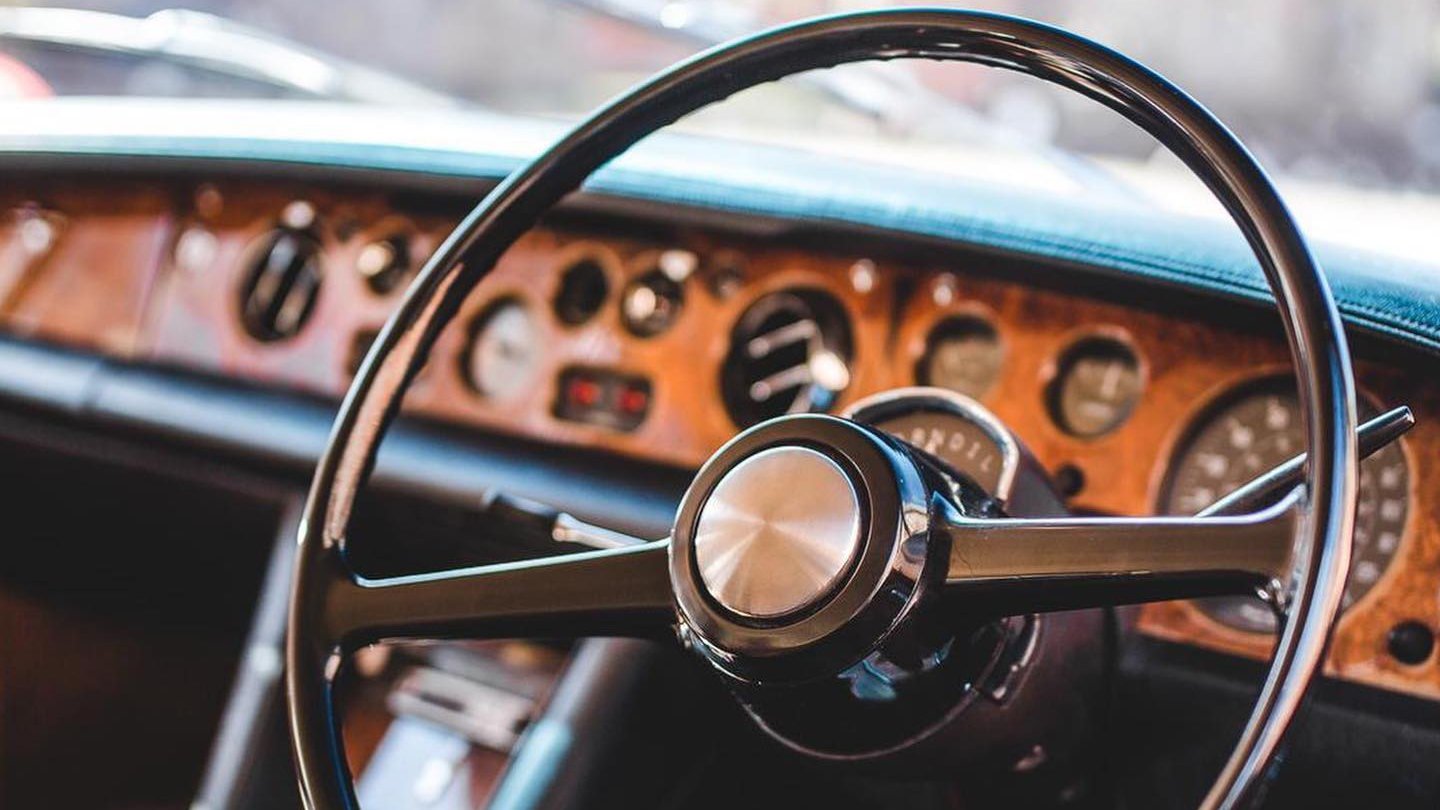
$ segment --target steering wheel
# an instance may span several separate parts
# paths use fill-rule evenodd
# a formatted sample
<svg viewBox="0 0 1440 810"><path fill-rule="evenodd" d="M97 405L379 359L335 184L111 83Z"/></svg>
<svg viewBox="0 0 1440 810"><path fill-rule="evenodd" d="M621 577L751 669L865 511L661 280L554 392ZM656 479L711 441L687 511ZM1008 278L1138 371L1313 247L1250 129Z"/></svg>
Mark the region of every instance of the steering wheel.
<svg viewBox="0 0 1440 810"><path fill-rule="evenodd" d="M316 810L356 807L331 690L347 654L374 641L542 636L678 637L728 679L758 688L833 675L885 649L923 620L933 622L954 606L1024 613L1223 593L1268 593L1286 617L1262 690L1237 744L1201 807L1234 807L1255 797L1322 657L1346 579L1357 494L1356 405L1348 346L1326 282L1274 186L1239 141L1200 105L1160 76L1114 51L1053 27L1007 16L965 11L896 10L825 17L779 28L709 50L658 75L603 107L485 197L430 258L371 349L345 398L312 484L299 539L286 647L288 716L303 801ZM345 540L355 501L406 387L461 302L516 239L589 174L648 134L686 114L761 82L856 60L926 58L980 63L1041 77L1103 103L1145 129L1182 159L1222 202L1253 248L1277 301L1296 369L1309 449L1304 484L1272 507L1244 516L1182 518L1014 518L976 513L947 495L915 452L871 427L823 415L781 417L742 433L708 460L684 498L671 538L615 549L379 580L360 578L346 565ZM756 563L739 569L715 561L748 538ZM804 556L805 576L766 576ZM804 538L779 528L779 519L802 522ZM737 536L735 514L740 514L758 534Z"/></svg>

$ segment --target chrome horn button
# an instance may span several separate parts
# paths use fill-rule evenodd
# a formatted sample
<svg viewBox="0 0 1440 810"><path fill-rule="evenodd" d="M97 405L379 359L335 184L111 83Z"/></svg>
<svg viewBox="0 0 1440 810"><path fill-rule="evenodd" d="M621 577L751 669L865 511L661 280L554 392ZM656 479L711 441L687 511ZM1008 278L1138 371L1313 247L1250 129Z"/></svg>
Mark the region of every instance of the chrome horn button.
<svg viewBox="0 0 1440 810"><path fill-rule="evenodd" d="M681 641L724 673L745 682L796 683L834 675L866 657L908 626L904 619L943 573L946 554L928 552L946 541L928 530L931 484L906 449L877 429L831 416L806 414L778 417L747 430L720 449L702 466L681 502L672 534L669 564Z"/></svg>
<svg viewBox="0 0 1440 810"><path fill-rule="evenodd" d="M828 456L803 446L784 446L761 451L735 465L715 486L701 509L694 540L696 566L707 593L726 610L748 618L774 619L808 608L834 590L850 568L862 544L861 504L850 476Z"/></svg>

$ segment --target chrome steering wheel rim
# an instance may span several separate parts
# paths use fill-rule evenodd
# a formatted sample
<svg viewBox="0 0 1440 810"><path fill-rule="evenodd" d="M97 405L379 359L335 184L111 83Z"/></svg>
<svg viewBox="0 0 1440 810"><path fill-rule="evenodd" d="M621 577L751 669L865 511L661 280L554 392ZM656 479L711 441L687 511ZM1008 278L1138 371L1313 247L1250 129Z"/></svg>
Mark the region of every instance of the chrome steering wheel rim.
<svg viewBox="0 0 1440 810"><path fill-rule="evenodd" d="M313 480L300 531L286 645L288 716L302 797L307 807L334 810L357 806L340 739L331 686L352 644L333 617L338 583L355 583L344 562L345 537L355 500L408 384L461 302L515 240L595 170L654 131L689 113L749 87L806 70L872 59L925 58L964 61L1015 70L1072 89L1115 110L1154 136L1190 167L1224 205L1250 244L1275 295L1295 366L1309 448L1307 482L1297 530L1294 581L1277 585L1288 612L1263 688L1238 743L1201 807L1236 807L1254 798L1320 664L1347 578L1358 484L1355 394L1348 347L1330 290L1294 221L1266 174L1239 141L1208 111L1164 78L1109 48L1044 24L1001 15L953 10L891 10L828 17L792 24L714 48L667 70L609 103L491 191L432 255L375 341L346 396ZM616 602L594 628L619 631L638 604ZM625 574L641 554L601 559ZM524 627L555 626L567 615L558 610ZM485 629L504 633L518 627L502 623Z"/></svg>

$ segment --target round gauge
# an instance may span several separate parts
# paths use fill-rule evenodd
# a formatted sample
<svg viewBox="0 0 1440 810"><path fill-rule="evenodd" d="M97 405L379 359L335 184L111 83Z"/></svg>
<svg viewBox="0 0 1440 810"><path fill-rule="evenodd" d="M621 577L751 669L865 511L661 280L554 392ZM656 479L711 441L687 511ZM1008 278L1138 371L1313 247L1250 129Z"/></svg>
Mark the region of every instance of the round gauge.
<svg viewBox="0 0 1440 810"><path fill-rule="evenodd" d="M1263 473L1306 450L1302 416L1292 380L1276 379L1253 384L1221 399L1190 432L1171 465L1160 507L1170 515L1192 515ZM1363 597L1384 573L1399 545L1404 532L1407 509L1408 467L1398 443L1392 442L1363 461L1351 568L1342 603L1346 607ZM1273 632L1276 625L1272 610L1257 598L1240 596L1196 600L1205 612L1225 625L1251 632ZM1362 400L1361 411L1372 415L1376 409Z"/></svg>
<svg viewBox="0 0 1440 810"><path fill-rule="evenodd" d="M1019 456L1018 446L1001 425L982 406L937 388L908 388L873 395L850 405L844 416L874 426L937 458L952 472L965 476L989 495L1002 500L1007 499Z"/></svg>
<svg viewBox="0 0 1440 810"><path fill-rule="evenodd" d="M1061 428L1072 435L1084 438L1100 436L1117 428L1129 417L1140 397L1143 381L1138 356L1126 343L1112 337L1094 336L1084 338L1071 345L1061 357L1056 376L1049 389L1049 403L1052 417Z"/></svg>
<svg viewBox="0 0 1440 810"><path fill-rule="evenodd" d="M520 301L509 299L492 306L477 319L472 329L472 336L463 364L467 380L476 391L488 397L505 398L519 393L533 378L537 369L541 348L536 324L529 310Z"/></svg>
<svg viewBox="0 0 1440 810"><path fill-rule="evenodd" d="M944 320L932 330L927 340L927 348L917 367L917 378L921 384L944 388L978 399L988 392L998 376L1003 358L1003 349L995 328L984 319L973 316L962 316Z"/></svg>

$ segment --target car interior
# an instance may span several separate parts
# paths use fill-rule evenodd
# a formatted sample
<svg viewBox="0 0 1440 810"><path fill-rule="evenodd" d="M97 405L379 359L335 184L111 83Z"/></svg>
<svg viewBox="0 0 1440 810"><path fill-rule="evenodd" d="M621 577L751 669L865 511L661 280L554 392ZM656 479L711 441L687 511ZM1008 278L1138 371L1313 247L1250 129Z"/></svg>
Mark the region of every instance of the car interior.
<svg viewBox="0 0 1440 810"><path fill-rule="evenodd" d="M1440 448L1440 195L1440 2L1174 3L1011 0L918 8L853 0L509 0L439 3L119 0L0 8L0 807L229 810L668 808L1436 808L1440 799L1440 481L1425 466Z"/></svg>

